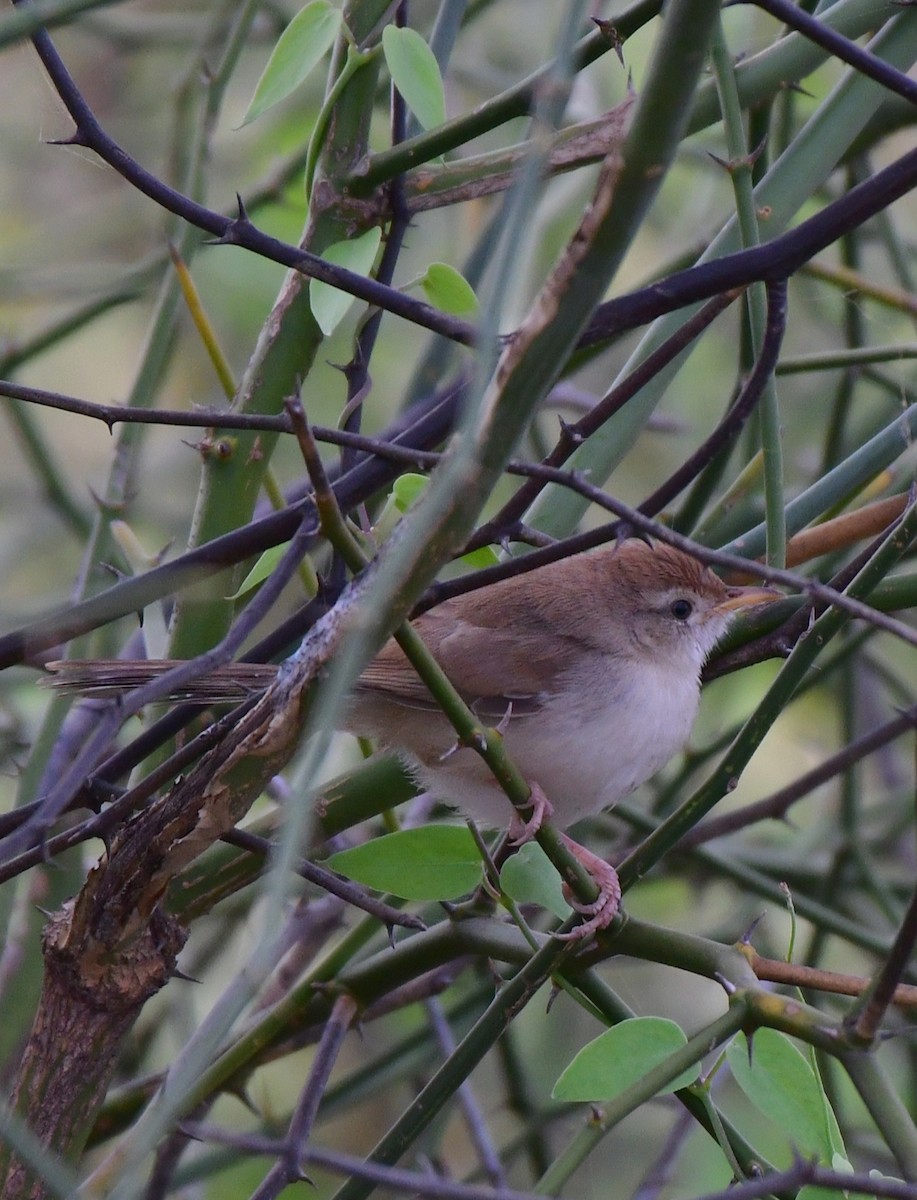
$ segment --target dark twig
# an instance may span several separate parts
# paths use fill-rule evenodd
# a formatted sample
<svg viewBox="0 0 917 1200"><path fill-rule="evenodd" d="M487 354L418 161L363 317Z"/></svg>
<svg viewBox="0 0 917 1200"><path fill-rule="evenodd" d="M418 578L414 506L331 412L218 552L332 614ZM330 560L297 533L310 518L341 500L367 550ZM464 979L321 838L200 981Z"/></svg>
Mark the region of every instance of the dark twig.
<svg viewBox="0 0 917 1200"><path fill-rule="evenodd" d="M324 1168L337 1174L365 1179L374 1183L382 1190L396 1193L400 1196L416 1195L435 1200L537 1200L536 1194L505 1187L496 1188L460 1184L441 1177L377 1164L316 1146L306 1148L303 1161ZM197 1139L226 1145L255 1154L274 1155L280 1153L282 1145L279 1139L259 1134L247 1134L186 1120L181 1127L188 1135Z"/></svg>
<svg viewBox="0 0 917 1200"><path fill-rule="evenodd" d="M347 391L342 428L345 433L360 433L363 403L370 387L369 366L381 326L383 310L378 306L366 313L354 340L354 350L350 361L343 369L347 384ZM410 218L404 204L402 183L400 174L391 181L389 191L392 218L387 229L382 257L375 275L377 283L390 287L401 251ZM393 86L391 101L391 143L396 146L404 141L407 117L405 104L400 94ZM354 453L345 446L341 455L341 470L345 471L354 464ZM396 24L404 18L396 15Z"/></svg>
<svg viewBox="0 0 917 1200"><path fill-rule="evenodd" d="M480 1158L483 1169L492 1186L498 1189L505 1186L506 1178L497 1149L489 1132L484 1114L469 1080L465 1080L458 1088L457 1098L469 1130L470 1136ZM434 1036L443 1057L448 1057L454 1053L456 1046L455 1040L439 999L431 998L426 1002L425 1009Z"/></svg>
<svg viewBox="0 0 917 1200"><path fill-rule="evenodd" d="M909 192L917 183L917 153L915 149L875 174L795 228L760 245L678 272L651 286L608 302L599 308L579 344L583 345L641 325L684 306L757 281L767 282L789 277L814 255ZM238 216L230 219L182 195L145 170L104 132L61 60L47 32L38 31L32 39L55 88L76 123L76 132L67 142L93 150L132 185L166 209L217 238L220 243L240 246L335 287L460 343L472 344L476 335L474 328L402 293L328 263L314 255L262 233L252 224L240 202Z"/></svg>
<svg viewBox="0 0 917 1200"><path fill-rule="evenodd" d="M696 1200L755 1200L772 1195L792 1195L807 1184L852 1193L898 1200L917 1200L917 1185L889 1177L862 1172L839 1172L802 1159L785 1171L766 1173L759 1177L731 1185L726 1190L706 1194ZM534 1194L510 1189L495 1189L469 1186L396 1168L387 1167L349 1155L311 1146L305 1154L305 1161L343 1176L355 1176L374 1183L380 1188L403 1195L414 1194L434 1200L534 1200ZM277 1154L279 1141L259 1135L248 1135L185 1121L183 1127L190 1136L229 1145L263 1154Z"/></svg>
<svg viewBox="0 0 917 1200"><path fill-rule="evenodd" d="M204 577L224 569L293 537L305 517L315 513L310 495L292 506L254 521L138 576L121 582L94 597L0 637L0 668L33 659L40 653L124 615L140 610L154 601ZM439 443L451 429L465 385L459 382L419 415L397 438L399 443L422 446ZM361 460L355 468L335 481L335 491L345 509L376 491L398 474L392 466L371 456Z"/></svg>
<svg viewBox="0 0 917 1200"><path fill-rule="evenodd" d="M733 812L713 818L689 831L680 841L679 848L687 848L701 845L767 819L782 820L795 803L831 779L844 772L869 755L917 726L917 705L913 705L899 716L851 743L816 767L773 794Z"/></svg>
<svg viewBox="0 0 917 1200"><path fill-rule="evenodd" d="M910 962L917 938L917 889L915 889L887 956L864 995L844 1020L845 1027L862 1046L873 1045L889 1006L894 1003L896 989Z"/></svg>
<svg viewBox="0 0 917 1200"><path fill-rule="evenodd" d="M786 0L728 0L726 7L747 3L754 4L823 48L831 55L849 64L862 74L874 80L912 103L917 104L917 82L878 57L810 15L806 10Z"/></svg>
<svg viewBox="0 0 917 1200"><path fill-rule="evenodd" d="M759 356L740 394L722 421L706 440L666 481L641 503L638 510L648 516L655 516L688 486L714 458L733 444L753 411L775 369L786 326L787 306L787 281L784 279L767 284L767 319Z"/></svg>
<svg viewBox="0 0 917 1200"><path fill-rule="evenodd" d="M74 134L61 143L91 149L129 183L161 207L216 238L220 244L240 246L385 309L461 343L472 344L475 338L474 327L463 321L450 317L427 304L361 275L330 263L311 253L263 233L250 220L239 197L237 216L230 218L208 208L169 186L146 170L104 131L64 64L46 30L39 30L32 37L33 44L53 84L76 126Z"/></svg>
<svg viewBox="0 0 917 1200"><path fill-rule="evenodd" d="M59 815L66 810L87 775L95 766L123 722L146 706L231 658L273 606L306 552L314 530L312 523L301 523L300 528L274 572L265 582L257 597L236 621L233 627L217 646L194 659L177 665L174 670L130 692L101 719L98 726L57 784L23 825L0 844L0 863L8 862L36 843L40 843Z"/></svg>
<svg viewBox="0 0 917 1200"><path fill-rule="evenodd" d="M692 316L659 347L652 352L617 386L610 391L575 424L561 424L561 435L542 465L549 468L560 468L581 444L604 424L683 351L741 294L736 291L726 293L711 300L697 313ZM531 482L520 488L495 516L480 528L469 542L469 549L500 541L520 518L549 481L545 476L535 476Z"/></svg>
<svg viewBox="0 0 917 1200"><path fill-rule="evenodd" d="M425 611L452 596L483 587L504 578L509 578L609 542L636 531L682 550L710 566L755 577L767 584L789 587L804 594L810 599L834 606L902 639L909 644L917 646L917 631L862 602L839 592L829 585L794 572L705 547L649 518L639 511L580 480L576 486L580 494L616 515L620 520L531 552L520 558L484 569L469 576L432 585L417 611Z"/></svg>
<svg viewBox="0 0 917 1200"><path fill-rule="evenodd" d="M196 737L178 750L131 789L124 792L100 812L0 863L0 883L6 882L29 868L74 846L95 838L107 841L131 814L139 810L157 791L224 738L255 703L254 697L210 725ZM117 778L146 757L157 746L137 745L143 739L136 739L130 748L134 753L130 762L117 761L128 751L121 751L90 776L76 795L83 798L87 791L95 794L91 802L94 807L98 805L100 792L104 793L106 780ZM40 811L43 802L39 800L9 814L0 830L0 838L18 828ZM200 712L199 706L184 705L174 713L191 711L191 715ZM176 730L171 726L156 745ZM106 771L116 761L118 770Z"/></svg>
<svg viewBox="0 0 917 1200"><path fill-rule="evenodd" d="M252 1200L273 1200L290 1184L309 1179L303 1174L302 1162L322 1096L346 1035L353 1023L357 1013L357 1004L350 996L340 996L336 1001L324 1029L313 1059L308 1079L292 1116L286 1136L281 1144L279 1161L273 1166L259 1186L252 1194Z"/></svg>

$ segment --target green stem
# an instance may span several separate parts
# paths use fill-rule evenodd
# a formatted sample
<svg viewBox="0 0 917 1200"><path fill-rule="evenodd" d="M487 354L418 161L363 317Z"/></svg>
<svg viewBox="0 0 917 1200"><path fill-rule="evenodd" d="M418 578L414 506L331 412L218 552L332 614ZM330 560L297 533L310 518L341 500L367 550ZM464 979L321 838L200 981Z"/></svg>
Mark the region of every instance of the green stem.
<svg viewBox="0 0 917 1200"><path fill-rule="evenodd" d="M552 79L557 68L557 62L550 62L512 88L480 105L471 112L449 121L435 129L406 140L391 149L372 156L355 170L345 182L347 191L358 197L367 197L379 186L423 163L439 157L515 118L528 115L548 80ZM639 0L615 20L615 26L622 38L628 36L658 15L661 0ZM601 31L592 31L575 49L572 58L572 71L578 72L613 48Z"/></svg>
<svg viewBox="0 0 917 1200"><path fill-rule="evenodd" d="M714 35L712 50L712 63L721 104L729 159L728 168L734 190L741 248L752 248L761 242L754 194L753 161L746 143L734 67L720 21ZM782 567L786 564L786 521L784 503L784 478L779 406L774 380L772 375L763 390L757 413L762 452L766 519L766 560L771 565ZM756 358L761 353L767 318L766 290L763 284L755 284L746 293L753 354Z"/></svg>
<svg viewBox="0 0 917 1200"><path fill-rule="evenodd" d="M917 1180L917 1129L910 1114L872 1054L865 1052L852 1052L842 1056L841 1060L850 1078L871 1115L883 1139L893 1153L906 1180Z"/></svg>
<svg viewBox="0 0 917 1200"><path fill-rule="evenodd" d="M439 1113L520 1011L533 997L566 955L567 947L558 950L557 944L550 940L530 960L516 976L501 988L488 1008L434 1076L371 1152L368 1160L376 1164L393 1165ZM336 1192L335 1200L365 1200L375 1186L364 1179L352 1178Z"/></svg>
<svg viewBox="0 0 917 1200"><path fill-rule="evenodd" d="M345 59L343 66L327 94L318 115L309 143L304 174L304 187L307 203L311 202L315 174L326 138L332 114L347 86L359 70L378 56L380 50L379 46L369 51L359 51L352 42L348 41Z"/></svg>

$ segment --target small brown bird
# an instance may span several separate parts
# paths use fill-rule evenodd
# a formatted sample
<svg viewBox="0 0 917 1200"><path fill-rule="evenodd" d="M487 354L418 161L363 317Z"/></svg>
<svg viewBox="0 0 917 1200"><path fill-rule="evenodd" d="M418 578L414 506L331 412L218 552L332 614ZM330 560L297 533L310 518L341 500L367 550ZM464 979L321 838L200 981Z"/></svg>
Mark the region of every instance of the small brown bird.
<svg viewBox="0 0 917 1200"><path fill-rule="evenodd" d="M774 600L778 594L763 587L729 587L695 559L670 546L632 540L557 562L447 601L413 624L460 694L479 716L501 726L507 751L530 784L535 817L524 830L517 820L518 841L531 836L544 816L553 815L562 828L616 803L656 773L686 743L698 710L702 666L738 609ZM424 787L489 827L501 827L510 815L507 799L480 756L469 750L453 753L456 734L395 642L390 641L360 676L346 720L348 730L370 736L403 755ZM92 664L50 664L57 685L70 691L121 691L174 664L128 663ZM565 839L596 880L601 893L576 935L607 925L616 912L620 893L613 867L570 840ZM265 685L274 669L238 664L201 681L208 699L227 699L226 684L238 673L249 689Z"/></svg>

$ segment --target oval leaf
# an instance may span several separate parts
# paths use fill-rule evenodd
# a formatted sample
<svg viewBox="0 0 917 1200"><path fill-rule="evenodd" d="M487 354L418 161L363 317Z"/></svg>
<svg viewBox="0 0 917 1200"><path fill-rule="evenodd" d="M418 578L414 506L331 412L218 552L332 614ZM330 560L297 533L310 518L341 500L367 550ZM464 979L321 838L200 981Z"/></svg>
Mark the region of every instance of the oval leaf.
<svg viewBox="0 0 917 1200"><path fill-rule="evenodd" d="M436 58L424 39L415 30L388 25L384 29L382 39L383 50L392 80L405 101L425 129L436 127L445 122L445 104L443 83Z"/></svg>
<svg viewBox="0 0 917 1200"><path fill-rule="evenodd" d="M284 542L267 550L261 554L236 591L225 598L229 600L235 600L252 590L270 576L281 560L291 542Z"/></svg>
<svg viewBox="0 0 917 1200"><path fill-rule="evenodd" d="M518 903L535 903L553 913L561 919L565 919L573 911L564 898L561 877L540 846L533 841L522 847L506 861L500 873L501 886L506 895Z"/></svg>
<svg viewBox="0 0 917 1200"><path fill-rule="evenodd" d="M447 264L438 262L430 264L420 282L429 303L440 310L453 315L465 317L476 316L479 310L479 304L474 290L464 277L454 268Z"/></svg>
<svg viewBox="0 0 917 1200"><path fill-rule="evenodd" d="M325 0L312 0L293 19L281 35L260 78L241 126L246 125L285 98L303 82L334 42L341 25L341 12Z"/></svg>
<svg viewBox="0 0 917 1200"><path fill-rule="evenodd" d="M623 1021L599 1036L580 1050L558 1080L552 1093L553 1098L566 1101L607 1102L620 1094L685 1045L687 1040L681 1028L672 1021L656 1017L641 1017ZM697 1068L692 1066L659 1090L658 1094L665 1094L691 1084L697 1076Z"/></svg>
<svg viewBox="0 0 917 1200"><path fill-rule="evenodd" d="M346 268L359 274L368 275L372 268L381 239L381 230L377 226L356 238L336 243L328 247L323 256L326 261ZM310 304L316 321L324 334L329 337L346 314L354 300L352 295L323 282L313 279L310 283Z"/></svg>
<svg viewBox="0 0 917 1200"><path fill-rule="evenodd" d="M482 878L482 865L480 855L471 835L466 827L432 825L386 835L364 844L332 855L327 862L333 869L362 884L410 900L430 901L455 899L473 890Z"/></svg>
<svg viewBox="0 0 917 1200"><path fill-rule="evenodd" d="M392 496L399 511L405 513L412 504L423 494L429 483L429 477L418 473L406 472L396 479L392 487Z"/></svg>
<svg viewBox="0 0 917 1200"><path fill-rule="evenodd" d="M461 556L458 562L472 569L482 569L499 564L501 560L493 547L488 545Z"/></svg>
<svg viewBox="0 0 917 1200"><path fill-rule="evenodd" d="M750 1062L747 1041L744 1035L737 1036L727 1049L727 1059L734 1078L744 1093L758 1109L784 1131L797 1151L805 1155L817 1155L820 1161L830 1163L836 1149L842 1149L843 1145L835 1116L818 1078L806 1058L783 1033L763 1027L753 1035Z"/></svg>

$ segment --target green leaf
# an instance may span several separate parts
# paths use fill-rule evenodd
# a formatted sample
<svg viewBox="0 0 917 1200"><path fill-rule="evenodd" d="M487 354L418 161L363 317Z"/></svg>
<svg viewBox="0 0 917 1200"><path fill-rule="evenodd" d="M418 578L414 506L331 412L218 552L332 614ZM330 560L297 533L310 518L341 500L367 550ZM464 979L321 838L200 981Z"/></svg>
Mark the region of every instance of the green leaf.
<svg viewBox="0 0 917 1200"><path fill-rule="evenodd" d="M341 266L362 275L369 275L372 268L381 239L381 230L377 226L356 238L332 244L323 254L325 260L335 265ZM352 295L323 282L313 279L310 283L310 304L316 321L324 334L329 337L346 314L354 300Z"/></svg>
<svg viewBox="0 0 917 1200"><path fill-rule="evenodd" d="M522 847L505 862L500 874L501 886L506 895L518 903L535 903L553 913L561 919L565 919L573 911L563 896L561 877L537 842L530 842Z"/></svg>
<svg viewBox="0 0 917 1200"><path fill-rule="evenodd" d="M402 513L406 512L415 501L423 494L429 483L429 477L421 474L408 472L399 476L392 485L391 493L397 507Z"/></svg>
<svg viewBox="0 0 917 1200"><path fill-rule="evenodd" d="M415 500L423 493L429 481L427 476L408 472L396 479L381 511L373 523L373 536L378 543L387 540L397 526L401 518Z"/></svg>
<svg viewBox="0 0 917 1200"><path fill-rule="evenodd" d="M479 310L479 302L473 289L464 277L453 267L444 263L436 262L429 265L420 282L429 303L442 311L457 316L476 316Z"/></svg>
<svg viewBox="0 0 917 1200"><path fill-rule="evenodd" d="M312 0L293 19L281 35L262 74L242 123L246 125L285 98L303 82L334 42L341 25L341 12L326 0Z"/></svg>
<svg viewBox="0 0 917 1200"><path fill-rule="evenodd" d="M383 51L392 80L405 101L426 130L445 123L445 101L443 84L438 64L430 48L415 30L387 25L382 34Z"/></svg>
<svg viewBox="0 0 917 1200"><path fill-rule="evenodd" d="M228 600L235 600L252 590L270 576L282 558L290 543L286 542L269 549L261 554L236 591L225 598Z"/></svg>
<svg viewBox="0 0 917 1200"><path fill-rule="evenodd" d="M672 1021L656 1017L641 1017L623 1021L607 1031L581 1049L559 1078L552 1093L553 1098L566 1101L607 1102L620 1094L685 1045L687 1040L681 1028ZM659 1094L665 1094L691 1084L697 1077L697 1067L691 1067L660 1090Z"/></svg>
<svg viewBox="0 0 917 1200"><path fill-rule="evenodd" d="M763 1027L752 1037L752 1055L749 1063L748 1043L744 1035L739 1035L727 1048L727 1060L736 1082L756 1107L786 1133L792 1145L803 1155L817 1155L821 1162L831 1163L836 1147L843 1144L835 1117L819 1080L806 1058L783 1033Z"/></svg>
<svg viewBox="0 0 917 1200"><path fill-rule="evenodd" d="M459 562L473 569L481 569L499 564L501 560L492 546L483 546L478 549L461 556Z"/></svg>
<svg viewBox="0 0 917 1200"><path fill-rule="evenodd" d="M482 878L482 863L477 847L468 829L463 826L431 825L386 835L364 844L332 855L327 862L333 869L362 884L406 899L423 901L455 899L473 890Z"/></svg>

